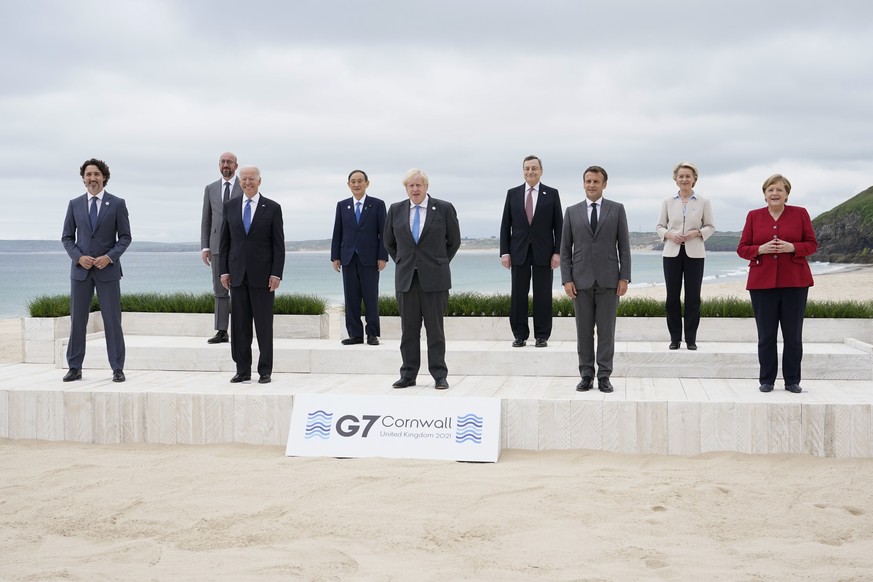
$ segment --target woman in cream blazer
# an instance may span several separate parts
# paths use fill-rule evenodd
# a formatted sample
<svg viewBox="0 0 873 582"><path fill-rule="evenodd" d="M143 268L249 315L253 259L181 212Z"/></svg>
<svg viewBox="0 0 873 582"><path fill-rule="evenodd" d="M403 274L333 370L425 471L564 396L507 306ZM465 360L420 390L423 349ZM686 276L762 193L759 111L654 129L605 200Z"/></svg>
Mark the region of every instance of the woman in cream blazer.
<svg viewBox="0 0 873 582"><path fill-rule="evenodd" d="M700 295L704 269L705 247L704 242L715 230L710 202L693 191L698 178L698 169L690 162L681 162L674 167L673 177L680 190L677 194L663 201L656 230L663 243L663 265L666 284L666 317L670 340L669 349L679 349L682 336L682 315L680 295L684 278L685 294L685 311L684 328L686 345L689 350L697 350L696 339L700 316Z"/></svg>

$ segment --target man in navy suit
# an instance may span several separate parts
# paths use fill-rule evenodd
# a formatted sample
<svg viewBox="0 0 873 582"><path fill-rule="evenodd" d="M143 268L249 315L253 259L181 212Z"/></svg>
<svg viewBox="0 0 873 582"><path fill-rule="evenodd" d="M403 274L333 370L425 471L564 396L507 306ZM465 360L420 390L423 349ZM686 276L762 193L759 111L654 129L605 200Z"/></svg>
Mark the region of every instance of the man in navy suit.
<svg viewBox="0 0 873 582"><path fill-rule="evenodd" d="M65 218L61 240L66 251L72 260L70 305L71 317L71 330L67 351L69 371L62 380L66 382L81 379L81 370L85 355L87 326L92 298L96 289L103 321L108 358L114 382L124 382L125 344L121 325L120 282L122 275L120 258L132 241L128 213L124 200L104 191L110 176L108 165L101 160L91 158L80 167L80 173L88 193L70 200Z"/></svg>
<svg viewBox="0 0 873 582"><path fill-rule="evenodd" d="M528 319L528 297L533 279L533 318L536 347L546 347L552 330L552 298L553 270L560 266L560 242L563 220L561 204L558 191L541 183L540 179L543 172L541 160L530 154L523 161L524 184L508 190L500 230L500 252L502 266L511 269L511 291L510 324L514 337L513 347L524 347L530 334Z"/></svg>
<svg viewBox="0 0 873 582"><path fill-rule="evenodd" d="M378 303L379 274L387 265L388 254L383 242L383 231L386 219L386 206L382 200L368 195L366 191L369 185L367 174L361 170L354 170L348 176L348 186L354 196L338 201L331 246L331 259L335 271L342 272L345 303L345 320L348 338L341 340L343 345L362 344L365 330L368 345L379 345L380 327ZM366 312L366 331L361 321L361 303L363 299Z"/></svg>
<svg viewBox="0 0 873 582"><path fill-rule="evenodd" d="M259 383L270 383L273 365L273 302L284 271L285 249L282 212L279 204L259 194L261 179L259 168L247 165L239 171L240 182L244 195L239 198L232 198L224 205L222 233L220 238L219 259L222 286L231 290L231 344L232 356L236 364L236 373L229 382L236 383L251 380L252 356L252 321L257 335L260 354L258 364Z"/></svg>

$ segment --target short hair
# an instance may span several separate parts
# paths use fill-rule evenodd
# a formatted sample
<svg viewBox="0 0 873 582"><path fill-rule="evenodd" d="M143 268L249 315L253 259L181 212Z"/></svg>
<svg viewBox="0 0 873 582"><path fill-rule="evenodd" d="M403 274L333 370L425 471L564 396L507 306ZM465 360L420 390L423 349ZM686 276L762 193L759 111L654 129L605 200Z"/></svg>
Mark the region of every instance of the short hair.
<svg viewBox="0 0 873 582"><path fill-rule="evenodd" d="M583 173L583 178L589 172L602 174L603 178L603 182L606 183L608 182L608 175L605 169L597 165L593 165L588 167Z"/></svg>
<svg viewBox="0 0 873 582"><path fill-rule="evenodd" d="M239 172L241 175L244 171L249 170L254 170L255 174L258 178L261 178L261 174L259 169L257 166L251 165L247 165L240 168L239 167Z"/></svg>
<svg viewBox="0 0 873 582"><path fill-rule="evenodd" d="M693 173L694 179L692 186L696 185L698 178L698 170L696 166L690 162L685 161L677 164L673 169L673 179L676 180L679 171L684 168L689 170Z"/></svg>
<svg viewBox="0 0 873 582"><path fill-rule="evenodd" d="M786 195L789 195L791 190L791 184L787 178L780 174L774 174L767 178L764 182L762 188L762 192L766 193L766 190L772 185L780 181L784 186L786 191Z"/></svg>
<svg viewBox="0 0 873 582"><path fill-rule="evenodd" d="M529 161L536 160L538 163L541 170L543 169L543 167L541 159L534 155L529 155L524 158L523 163L523 164Z"/></svg>
<svg viewBox="0 0 873 582"><path fill-rule="evenodd" d="M353 174L358 173L359 173L363 174L365 182L369 182L368 177L366 172L362 170L356 170L358 169L354 170L349 173L347 181L350 181Z"/></svg>
<svg viewBox="0 0 873 582"><path fill-rule="evenodd" d="M105 179L104 182L104 187L109 181L110 175L110 171L108 165L104 161L95 158L91 158L83 163L80 168L80 177L84 178L84 174L87 166L92 165L96 166L103 175Z"/></svg>
<svg viewBox="0 0 873 582"><path fill-rule="evenodd" d="M424 184L429 186L429 180L427 174L423 171L419 169L411 169L406 172L402 182L405 188L411 180L417 176L421 177Z"/></svg>

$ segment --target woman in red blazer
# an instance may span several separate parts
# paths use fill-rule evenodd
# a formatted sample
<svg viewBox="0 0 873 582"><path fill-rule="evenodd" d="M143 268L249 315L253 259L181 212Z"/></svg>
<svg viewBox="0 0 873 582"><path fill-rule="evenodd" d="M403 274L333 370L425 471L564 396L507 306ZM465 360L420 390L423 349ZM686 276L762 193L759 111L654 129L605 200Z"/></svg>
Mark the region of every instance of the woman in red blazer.
<svg viewBox="0 0 873 582"><path fill-rule="evenodd" d="M792 184L784 177L776 173L765 181L762 188L767 206L748 213L737 251L740 257L750 260L747 287L749 291L757 325L760 391L769 392L773 390L778 370L777 331L781 325L784 348L783 352L782 371L786 390L793 393L801 393L802 328L809 287L814 284L806 257L817 252L817 242L808 213L804 208L786 205Z"/></svg>

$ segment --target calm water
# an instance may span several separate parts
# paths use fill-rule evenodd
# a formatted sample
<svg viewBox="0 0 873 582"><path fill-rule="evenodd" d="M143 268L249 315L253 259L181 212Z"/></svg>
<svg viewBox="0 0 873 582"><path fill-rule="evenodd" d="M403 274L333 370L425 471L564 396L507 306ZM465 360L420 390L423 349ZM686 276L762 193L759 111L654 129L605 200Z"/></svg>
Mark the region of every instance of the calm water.
<svg viewBox="0 0 873 582"><path fill-rule="evenodd" d="M57 252L0 253L0 319L25 316L27 302L37 295L68 294L70 259L62 250ZM199 252L143 252L129 251L122 258L124 273L121 292L202 292L211 290L210 269L201 262ZM342 303L342 288L341 275L333 271L327 251L287 253L286 267L280 292L316 294L336 303ZM500 266L496 251L461 251L452 262L453 290L492 293L509 293L510 272ZM632 266L632 286L663 284L661 255L656 252L633 253ZM710 280L744 277L747 271L744 261L733 253L708 253L705 265L705 279ZM393 266L390 262L381 279L381 294L393 295ZM824 264L813 264L813 272L819 273L844 267ZM555 289L560 291L560 276L555 276Z"/></svg>

